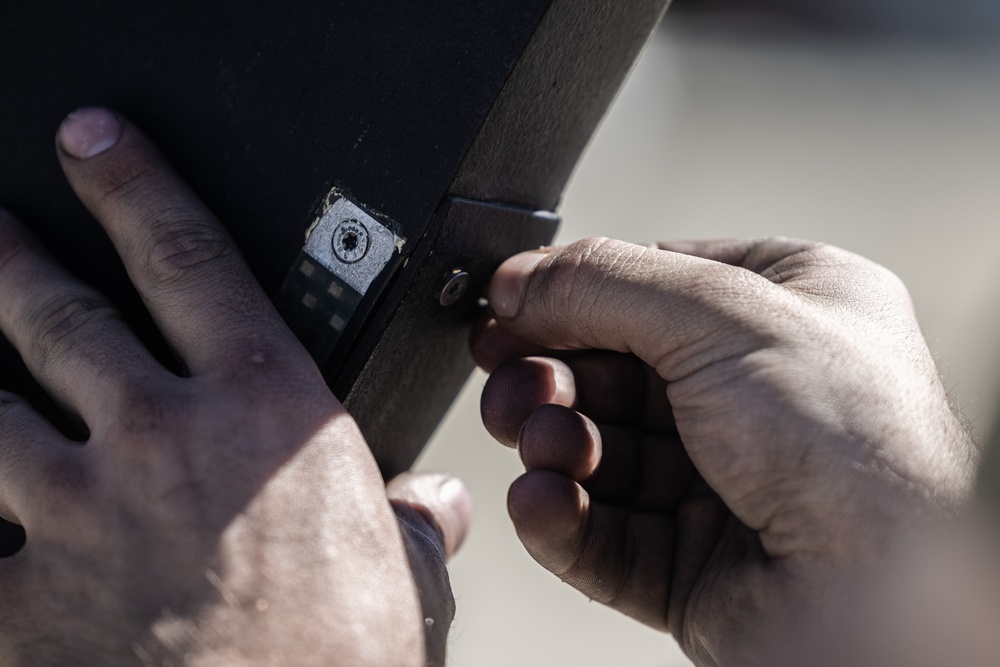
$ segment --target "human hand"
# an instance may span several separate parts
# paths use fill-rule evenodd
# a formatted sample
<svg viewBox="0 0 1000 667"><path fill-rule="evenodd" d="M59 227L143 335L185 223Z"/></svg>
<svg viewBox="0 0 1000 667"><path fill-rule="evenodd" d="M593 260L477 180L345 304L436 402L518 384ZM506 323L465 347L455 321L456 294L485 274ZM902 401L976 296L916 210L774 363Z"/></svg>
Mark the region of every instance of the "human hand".
<svg viewBox="0 0 1000 667"><path fill-rule="evenodd" d="M72 113L58 131L59 158L74 190L109 234L156 324L187 369L181 378L157 363L102 296L67 274L11 215L0 212L0 326L36 379L90 430L86 443L70 442L17 396L4 395L0 404L0 516L25 526L25 548L0 564L0 662L4 665L374 665L441 665L454 604L443 562L460 544L470 521L471 504L462 483L442 476L403 475L386 488L360 432L254 280L228 235L145 137L129 123L99 108Z"/></svg>
<svg viewBox="0 0 1000 667"><path fill-rule="evenodd" d="M953 415L902 283L886 269L844 251L820 244L788 240L674 243L648 248L602 238L513 257L498 270L488 292L495 319L484 321L471 342L479 364L492 373L482 395L483 422L496 439L517 448L527 471L509 490L508 505L516 530L529 553L542 565L590 597L673 635L698 665L767 664L800 633L810 631L864 576L878 569L893 541L915 524L962 505L970 490L975 451L959 420Z"/></svg>

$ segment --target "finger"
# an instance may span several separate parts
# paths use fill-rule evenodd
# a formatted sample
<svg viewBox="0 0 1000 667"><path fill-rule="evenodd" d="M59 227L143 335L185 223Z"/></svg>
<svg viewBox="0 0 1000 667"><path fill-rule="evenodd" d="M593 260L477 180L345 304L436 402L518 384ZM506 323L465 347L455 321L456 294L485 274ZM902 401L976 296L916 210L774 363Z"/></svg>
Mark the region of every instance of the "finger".
<svg viewBox="0 0 1000 667"><path fill-rule="evenodd" d="M12 216L0 211L0 329L18 351L31 373L56 400L67 406L91 425L108 411L109 401L114 401L123 383L117 381L122 374L166 374L122 321L116 309L100 294L71 277Z"/></svg>
<svg viewBox="0 0 1000 667"><path fill-rule="evenodd" d="M603 441L597 425L585 416L567 407L553 404L539 406L527 419L519 435L518 446L519 455L527 471L546 470L559 473L576 482L583 483L590 479L601 464Z"/></svg>
<svg viewBox="0 0 1000 667"><path fill-rule="evenodd" d="M597 422L623 424L655 432L666 432L674 429L673 414L666 396L666 384L653 369L632 355L595 351L590 351L562 359L542 358L516 359L505 363L494 370L483 389L481 404L484 425L497 440L509 446L514 446L521 428L529 416L539 407L546 404L556 404L574 408Z"/></svg>
<svg viewBox="0 0 1000 667"><path fill-rule="evenodd" d="M496 272L489 289L489 301L501 325L514 335L544 346L563 349L594 348L633 353L655 369L667 380L678 379L697 368L759 349L771 339L770 323L791 310L793 297L751 271L705 259L604 239L593 239L555 250L523 253L505 262Z"/></svg>
<svg viewBox="0 0 1000 667"><path fill-rule="evenodd" d="M444 665L448 632L455 614L454 597L445 563L459 549L470 528L472 516L472 501L467 489L460 480L445 475L405 473L391 480L385 491L397 515L407 549L411 571L418 590L425 620L425 637L429 664Z"/></svg>
<svg viewBox="0 0 1000 667"><path fill-rule="evenodd" d="M518 450L527 471L546 470L559 473L582 485L594 500L613 506L639 511L673 511L686 494L696 476L693 466L677 434L651 435L636 429L605 425L599 426L583 415L568 408L556 405L546 405L539 408L530 416L520 434Z"/></svg>
<svg viewBox="0 0 1000 667"><path fill-rule="evenodd" d="M572 480L553 472L535 471L526 474L514 482L508 494L508 509L519 538L530 555L544 567L589 597L659 629L666 630L668 626L667 607L670 574L673 563L676 534L675 520L670 514L638 514L592 502L586 491Z"/></svg>
<svg viewBox="0 0 1000 667"><path fill-rule="evenodd" d="M533 412L542 405L553 403L570 407L576 404L576 387L572 372L564 362L555 359L537 358L528 358L514 361L504 365L491 375L483 389L480 404L483 423L489 433L502 444L511 447L516 447L521 428Z"/></svg>
<svg viewBox="0 0 1000 667"><path fill-rule="evenodd" d="M28 530L43 517L38 515L42 507L50 505L48 495L52 490L54 479L73 469L69 461L76 451L75 446L63 437L22 398L6 392L0 392L0 518L22 525Z"/></svg>
<svg viewBox="0 0 1000 667"><path fill-rule="evenodd" d="M291 337L241 258L233 242L221 225L173 170L157 149L135 127L104 109L90 108L71 113L58 129L59 160L75 192L108 232L132 279L163 334L195 374L210 369L247 365L247 358L268 360L265 350Z"/></svg>
<svg viewBox="0 0 1000 667"><path fill-rule="evenodd" d="M596 420L635 424L640 423L645 429L673 429L673 415L666 397L666 383L653 368L632 355L595 350L570 351L547 348L517 337L504 330L493 318L479 321L471 340L473 354L481 368L492 374L504 363L527 357L544 357L563 361L573 374L578 392L578 407Z"/></svg>
<svg viewBox="0 0 1000 667"><path fill-rule="evenodd" d="M493 317L483 317L475 324L470 340L470 351L478 366L488 373L492 373L498 367L505 362L524 357L540 357L563 358L569 355L520 338L504 330Z"/></svg>
<svg viewBox="0 0 1000 667"><path fill-rule="evenodd" d="M387 497L402 519L416 524L426 537L436 544L446 559L450 559L462 545L471 527L473 512L472 497L462 481L444 474L416 473L405 473L393 479L386 487Z"/></svg>

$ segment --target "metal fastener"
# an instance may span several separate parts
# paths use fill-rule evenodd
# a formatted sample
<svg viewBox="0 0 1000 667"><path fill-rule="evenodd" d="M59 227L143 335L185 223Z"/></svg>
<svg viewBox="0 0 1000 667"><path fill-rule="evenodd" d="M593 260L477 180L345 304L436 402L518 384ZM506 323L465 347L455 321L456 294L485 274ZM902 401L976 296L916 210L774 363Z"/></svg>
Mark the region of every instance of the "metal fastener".
<svg viewBox="0 0 1000 667"><path fill-rule="evenodd" d="M464 294L467 289L471 279L469 274L460 269L456 268L451 271L446 277L440 292L439 301L442 306L450 306L456 303Z"/></svg>
<svg viewBox="0 0 1000 667"><path fill-rule="evenodd" d="M370 239L369 232L363 224L355 219L343 219L335 228L332 235L332 249L337 258L344 263L351 264L359 261L364 258L368 250Z"/></svg>

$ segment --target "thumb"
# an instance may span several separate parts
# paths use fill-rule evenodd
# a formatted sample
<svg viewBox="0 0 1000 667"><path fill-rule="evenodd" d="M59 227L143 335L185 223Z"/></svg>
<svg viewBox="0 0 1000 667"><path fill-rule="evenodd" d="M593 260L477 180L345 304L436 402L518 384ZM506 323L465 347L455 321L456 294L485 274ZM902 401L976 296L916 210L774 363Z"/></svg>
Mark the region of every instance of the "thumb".
<svg viewBox="0 0 1000 667"><path fill-rule="evenodd" d="M391 480L386 489L386 494L398 517L424 616L428 666L444 666L448 632L455 613L454 599L445 563L459 548L470 528L472 516L472 503L470 494L464 484L458 479L443 474L405 473Z"/></svg>
<svg viewBox="0 0 1000 667"><path fill-rule="evenodd" d="M450 559L457 551L463 542L471 526L473 511L473 505L470 493L462 481L448 475L433 473L404 473L393 479L386 487L386 495L400 519L423 534L440 548L446 559Z"/></svg>
<svg viewBox="0 0 1000 667"><path fill-rule="evenodd" d="M568 246L523 253L506 261L496 272L489 287L489 301L500 327L517 336L552 349L596 348L631 353L657 369L664 378L671 381L715 360L745 353L764 344L775 313L787 311L787 300L793 297L753 271L708 259L602 238L581 241Z"/></svg>

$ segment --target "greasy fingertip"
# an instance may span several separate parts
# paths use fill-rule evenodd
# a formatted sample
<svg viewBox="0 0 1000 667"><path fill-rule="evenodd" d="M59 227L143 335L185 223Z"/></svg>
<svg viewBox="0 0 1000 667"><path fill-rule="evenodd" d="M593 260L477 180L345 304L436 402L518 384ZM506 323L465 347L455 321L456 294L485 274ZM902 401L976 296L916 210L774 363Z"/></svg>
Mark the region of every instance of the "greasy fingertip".
<svg viewBox="0 0 1000 667"><path fill-rule="evenodd" d="M567 407L548 403L540 407L528 418L520 434L518 448L521 459L527 470L547 470L560 473L577 482L584 482L592 476L600 463L602 451L601 435L597 427L590 419Z"/></svg>
<svg viewBox="0 0 1000 667"><path fill-rule="evenodd" d="M534 251L521 253L508 259L498 268L493 277L488 290L490 307L499 318L509 319L515 317L520 310L523 298L532 273L539 263L547 257L551 250L548 248Z"/></svg>
<svg viewBox="0 0 1000 667"><path fill-rule="evenodd" d="M484 425L489 433L500 442L510 447L516 447L521 429L530 416L538 407L550 403L572 406L575 401L576 391L572 370L560 360L537 357L513 360L503 364L494 371L484 387L481 399L481 412Z"/></svg>
<svg viewBox="0 0 1000 667"><path fill-rule="evenodd" d="M62 121L57 133L57 144L65 154L77 159L87 159L103 153L116 144L123 134L124 126L118 117L107 109L99 107L83 107L71 113Z"/></svg>
<svg viewBox="0 0 1000 667"><path fill-rule="evenodd" d="M590 503L587 493L577 484L560 473L539 470L529 472L517 479L510 487L507 500L508 510L518 536L528 553L541 565L558 576L569 570L577 560L584 544L589 517Z"/></svg>
<svg viewBox="0 0 1000 667"><path fill-rule="evenodd" d="M471 527L474 511L472 497L466 485L460 480L445 474L429 473L405 473L393 479L386 487L387 497L399 514L401 510L409 510L417 514L434 534L430 536L438 541L447 559L451 558L462 546Z"/></svg>

